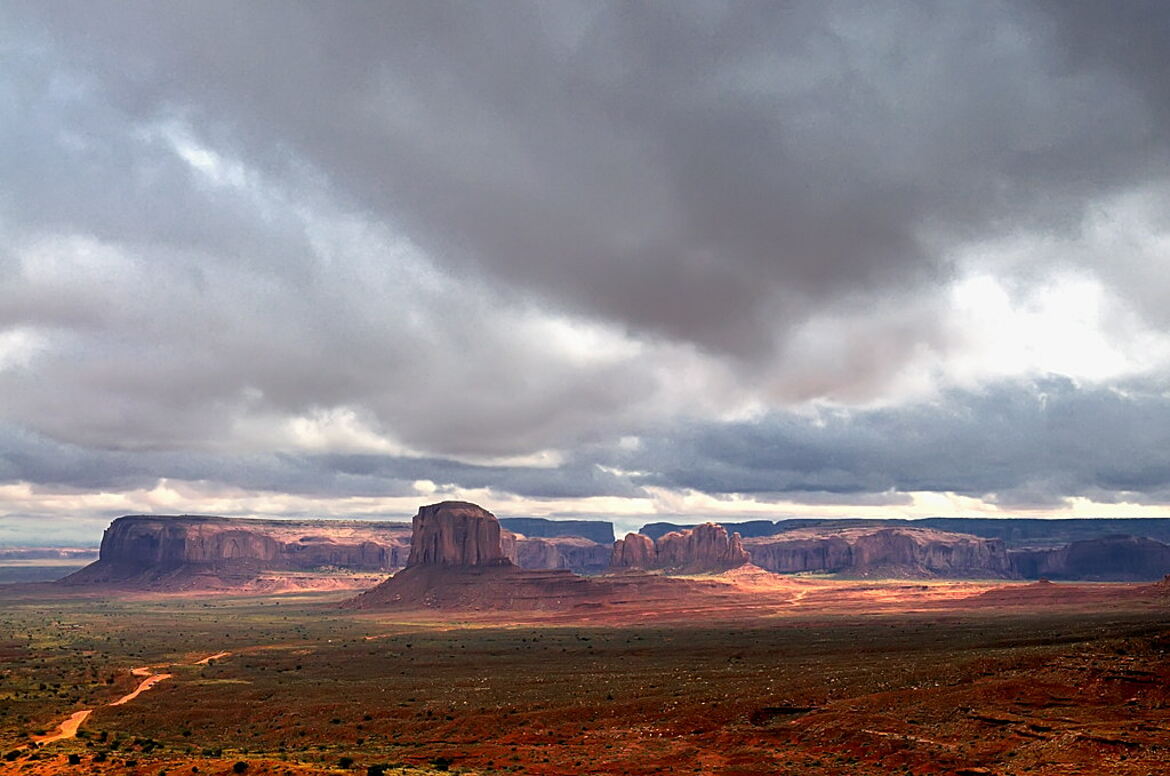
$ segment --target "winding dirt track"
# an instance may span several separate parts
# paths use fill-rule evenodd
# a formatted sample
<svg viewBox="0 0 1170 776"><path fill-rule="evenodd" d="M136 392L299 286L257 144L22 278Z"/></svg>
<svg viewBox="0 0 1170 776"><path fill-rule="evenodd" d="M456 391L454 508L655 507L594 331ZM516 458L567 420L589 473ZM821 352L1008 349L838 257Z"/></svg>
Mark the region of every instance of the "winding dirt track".
<svg viewBox="0 0 1170 776"><path fill-rule="evenodd" d="M43 736L33 736L32 740L35 746L43 746L64 739L74 738L81 726L95 710L91 709L76 712L60 724L57 731ZM110 707L123 705L131 701L160 682L173 677L171 673L156 673L149 667L131 668L132 675L143 678L138 686L130 693L106 705ZM192 665L207 665L212 661L230 656L231 652L220 652L197 661Z"/></svg>
<svg viewBox="0 0 1170 776"><path fill-rule="evenodd" d="M150 689L153 685L159 682L172 677L174 675L168 673L152 674L149 669L144 667L131 670L134 675L145 677L135 690L119 699L108 704L110 706L117 706L125 704L134 699L143 692Z"/></svg>
<svg viewBox="0 0 1170 776"><path fill-rule="evenodd" d="M93 710L84 710L73 713L69 718L62 722L56 732L43 736L34 736L32 739L35 744L39 745L43 745L51 743L55 741L75 737L82 723L92 714Z"/></svg>

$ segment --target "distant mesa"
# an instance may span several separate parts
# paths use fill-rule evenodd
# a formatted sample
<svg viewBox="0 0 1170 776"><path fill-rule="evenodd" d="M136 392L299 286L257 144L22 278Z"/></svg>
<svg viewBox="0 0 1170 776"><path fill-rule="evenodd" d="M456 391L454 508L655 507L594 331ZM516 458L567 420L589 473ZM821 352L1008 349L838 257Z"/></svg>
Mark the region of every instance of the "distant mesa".
<svg viewBox="0 0 1170 776"><path fill-rule="evenodd" d="M582 577L564 569L532 570L517 567L508 557L506 543L516 535L500 530L498 521L489 511L468 502L449 501L421 507L412 522L412 551L407 567L373 588L343 603L344 608L377 610L382 609L430 609L472 611L563 611L577 609L598 612L612 606L649 607L640 615L660 613L662 608L682 605L688 610L704 602L724 601L737 595L730 584L642 575L593 578ZM707 534L718 535L719 530L703 531L688 545L700 549L707 546Z"/></svg>
<svg viewBox="0 0 1170 776"><path fill-rule="evenodd" d="M1110 535L1097 538L1075 541L1062 547L1022 550L1012 553L1013 564L1024 578L1042 577L1059 580L1109 581L1141 581L1157 579L1170 573L1170 545L1145 537L1125 535Z"/></svg>
<svg viewBox="0 0 1170 776"><path fill-rule="evenodd" d="M610 561L611 570L639 569L646 570L662 570L673 573L718 573L747 564L751 559L738 532L730 534L722 525L706 523L694 527L664 534L656 541L645 535L633 533L615 542Z"/></svg>
<svg viewBox="0 0 1170 776"><path fill-rule="evenodd" d="M363 580L345 579L344 573L333 574L327 584L343 587L369 584L368 574L386 573L405 564L410 548L410 527L403 523L344 521L287 521L195 516L136 516L118 517L103 534L98 560L59 582L65 586L99 585L148 590L246 589L308 581L309 573L324 570L366 575ZM313 585L323 584L321 579L314 579Z"/></svg>
<svg viewBox="0 0 1170 776"><path fill-rule="evenodd" d="M574 538L587 540L610 548L615 538L612 522L598 520L567 520L519 517L520 518L499 518L502 530L525 536L530 539Z"/></svg>
<svg viewBox="0 0 1170 776"><path fill-rule="evenodd" d="M755 565L777 573L829 573L847 577L866 578L890 577L895 578L1011 578L1015 576L1004 541L922 528L889 527L878 524L865 527L833 528L803 528L768 537L755 537L744 541Z"/></svg>
<svg viewBox="0 0 1170 776"><path fill-rule="evenodd" d="M156 591L219 590L258 590L312 587L366 588L378 581L370 575L387 575L406 566L412 554L411 525L403 522L338 520L271 520L190 515L169 516L131 515L115 519L105 532L97 560L59 582L66 586L101 586ZM586 521L555 521L536 518L508 521L544 535L536 538L504 530L494 521L478 529L499 533L505 558L520 566L535 569L566 569L583 573L601 573L607 566L611 542L599 543L575 534ZM421 559L435 553L457 565L468 559L458 553L473 552L475 547L494 546L493 537L458 537L440 526L419 550ZM599 522L590 535L612 536L612 524Z"/></svg>
<svg viewBox="0 0 1170 776"><path fill-rule="evenodd" d="M813 573L859 578L1009 578L1097 581L1155 581L1170 572L1170 518L1087 518L1065 519L1003 518L929 518L912 520L798 519L722 523L726 530L740 532L753 564L778 574ZM638 534L655 541L686 528L670 523L649 523ZM647 561L633 557L644 550L626 544L623 556L612 559L615 566L645 567Z"/></svg>
<svg viewBox="0 0 1170 776"><path fill-rule="evenodd" d="M529 536L501 529L501 542L505 556L516 565L529 570L565 569L581 574L599 574L605 571L608 565L612 541L602 544L582 536L568 535L540 537ZM612 536L612 526L605 524L609 531ZM502 526L507 521L501 520Z"/></svg>

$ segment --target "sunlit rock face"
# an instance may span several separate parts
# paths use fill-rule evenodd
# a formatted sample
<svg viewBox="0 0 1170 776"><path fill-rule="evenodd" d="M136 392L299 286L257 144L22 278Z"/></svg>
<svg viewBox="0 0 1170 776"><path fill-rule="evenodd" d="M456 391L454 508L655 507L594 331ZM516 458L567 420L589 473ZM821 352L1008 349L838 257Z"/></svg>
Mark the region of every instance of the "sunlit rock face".
<svg viewBox="0 0 1170 776"><path fill-rule="evenodd" d="M470 566L511 564L502 549L500 524L493 514L470 502L449 501L421 507L412 522L411 550L406 567L423 566Z"/></svg>
<svg viewBox="0 0 1170 776"><path fill-rule="evenodd" d="M327 568L361 572L388 572L404 565L409 551L410 529L402 523L315 520L311 521L260 520L201 516L125 516L115 520L104 533L98 561L61 581L65 584L121 584L146 587L171 584L185 577L227 575L233 578L267 572L300 572Z"/></svg>
<svg viewBox="0 0 1170 776"><path fill-rule="evenodd" d="M876 527L870 528L821 529L815 528L796 530L773 536L749 538L745 543L754 564L771 571L782 573L820 572L862 577L1011 577L1016 575L1004 541L926 529Z"/></svg>
<svg viewBox="0 0 1170 776"><path fill-rule="evenodd" d="M655 541L641 534L630 534L615 543L610 562L611 569L660 569L673 572L688 573L720 572L740 566L751 561L739 534L729 534L723 526L711 523L707 523L680 531L671 531Z"/></svg>
<svg viewBox="0 0 1170 776"><path fill-rule="evenodd" d="M516 554L525 543L524 538L510 532L502 532L496 516L472 503L451 501L421 507L412 522L412 550L405 568L373 588L344 603L346 608L416 608L466 610L561 609L596 600L606 589L563 569L530 570L518 567L507 556ZM546 557L535 559L542 563L556 560L545 549Z"/></svg>
<svg viewBox="0 0 1170 776"><path fill-rule="evenodd" d="M654 541L649 537L639 533L628 533L625 538L615 541L611 556L610 565L612 569L648 569L655 568L657 555Z"/></svg>

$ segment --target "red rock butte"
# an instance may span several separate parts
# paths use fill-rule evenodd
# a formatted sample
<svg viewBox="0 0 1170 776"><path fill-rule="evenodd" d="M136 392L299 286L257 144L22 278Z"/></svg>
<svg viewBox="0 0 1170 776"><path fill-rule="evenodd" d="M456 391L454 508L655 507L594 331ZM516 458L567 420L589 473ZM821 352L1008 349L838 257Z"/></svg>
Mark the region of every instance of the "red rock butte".
<svg viewBox="0 0 1170 776"><path fill-rule="evenodd" d="M406 567L377 586L343 603L344 608L362 609L539 610L566 610L584 607L603 607L614 600L684 598L709 591L686 580L643 578L590 580L562 569L530 570L517 567L506 556L499 522L489 511L468 502L444 502L421 507L412 522L412 551Z"/></svg>
<svg viewBox="0 0 1170 776"><path fill-rule="evenodd" d="M632 533L615 542L610 565L612 570L631 569L659 569L677 573L698 573L721 572L747 564L751 559L738 533L729 534L724 526L712 523L705 523L689 529L667 533L656 542L645 535Z"/></svg>
<svg viewBox="0 0 1170 776"><path fill-rule="evenodd" d="M407 562L407 567L430 565L455 566L512 566L512 562L506 557L502 549L500 524L493 514L475 504L458 501L448 501L421 507L412 522L411 550Z"/></svg>

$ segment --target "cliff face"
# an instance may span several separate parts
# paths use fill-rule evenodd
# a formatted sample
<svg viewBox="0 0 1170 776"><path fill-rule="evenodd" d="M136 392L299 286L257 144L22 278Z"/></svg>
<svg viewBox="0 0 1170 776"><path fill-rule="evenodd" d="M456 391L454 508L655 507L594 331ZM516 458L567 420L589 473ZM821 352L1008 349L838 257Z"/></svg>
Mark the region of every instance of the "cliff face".
<svg viewBox="0 0 1170 776"><path fill-rule="evenodd" d="M655 542L642 534L628 534L626 538L616 542L611 554L610 567L616 569L636 568L643 569L658 569L686 573L724 571L748 563L750 558L738 533L729 535L724 527L713 523L707 523L681 531L667 533Z"/></svg>
<svg viewBox="0 0 1170 776"><path fill-rule="evenodd" d="M885 576L932 577L1007 577L1016 576L1003 541L923 529L873 527L844 529L830 532L819 529L800 529L775 536L750 538L745 542L753 563L768 570L783 573L815 572L834 573L864 577Z"/></svg>
<svg viewBox="0 0 1170 776"><path fill-rule="evenodd" d="M406 565L410 567L422 565L465 566L510 564L501 547L501 529L498 521L491 513L476 505L467 502L450 501L421 507L412 522L411 550Z"/></svg>
<svg viewBox="0 0 1170 776"><path fill-rule="evenodd" d="M1129 581L1157 580L1170 573L1170 546L1148 538L1123 535L1113 535L1104 537L1074 542L1064 547L1013 551L1011 557L1014 568L1025 578L1045 578L1067 580Z"/></svg>
<svg viewBox="0 0 1170 776"><path fill-rule="evenodd" d="M501 530L498 520L488 511L467 502L445 502L420 508L412 523L412 551L406 568L369 590L344 603L346 608L426 608L464 610L501 609L562 609L588 600L600 590L590 581L564 570L530 570L517 567L507 556L522 551L523 537ZM541 562L552 560L546 556Z"/></svg>
<svg viewBox="0 0 1170 776"><path fill-rule="evenodd" d="M1170 545L1170 518L945 518L872 520L851 518L832 519L793 518L776 521L759 520L721 523L730 531L739 532L745 539L777 536L804 529L814 529L827 533L848 529L882 527L888 528L929 529L945 533L971 535L983 538L1004 540L1009 550L1064 547L1074 542L1123 535L1146 538ZM684 530L685 526L669 523L659 522L645 524L639 531L656 540L668 532Z"/></svg>
<svg viewBox="0 0 1170 776"><path fill-rule="evenodd" d="M618 540L614 543L609 566L614 569L647 569L656 568L657 553L655 544L651 538L641 533L628 533L624 539Z"/></svg>
<svg viewBox="0 0 1170 776"><path fill-rule="evenodd" d="M603 545L581 536L531 537L504 530L501 534L503 550L506 557L521 568L533 570L564 569L583 574L596 574L605 570L610 556L609 544Z"/></svg>
<svg viewBox="0 0 1170 776"><path fill-rule="evenodd" d="M268 571L307 571L328 567L367 572L387 571L404 565L409 547L409 529L402 523L335 521L282 521L190 516L165 517L129 516L116 519L104 533L98 561L61 581L65 584L139 583L150 587L155 581L186 575L225 575L236 577Z"/></svg>

